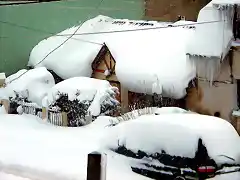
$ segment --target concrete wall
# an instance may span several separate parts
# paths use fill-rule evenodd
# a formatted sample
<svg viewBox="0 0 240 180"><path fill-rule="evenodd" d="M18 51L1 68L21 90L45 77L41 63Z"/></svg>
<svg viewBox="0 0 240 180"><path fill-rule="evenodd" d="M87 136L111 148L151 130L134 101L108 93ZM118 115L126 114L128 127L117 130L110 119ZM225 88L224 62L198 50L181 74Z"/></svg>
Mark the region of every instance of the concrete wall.
<svg viewBox="0 0 240 180"><path fill-rule="evenodd" d="M199 80L199 84L203 90L204 95L202 103L203 103L204 107L208 108L213 112L220 111L222 116L222 118L229 120L229 116L232 110L237 108L237 87L236 83L232 84L229 82L231 82L230 73L230 69L228 59L225 59L221 66L220 73L216 79L214 79L222 82L216 83L212 86L210 86L209 82ZM223 81L227 81L224 84Z"/></svg>
<svg viewBox="0 0 240 180"><path fill-rule="evenodd" d="M194 22L197 18L198 13L201 8L207 4L210 0L161 0L145 0L145 14L147 19L159 20L164 21L174 21L176 20L178 15L180 15L185 16L187 20L194 20Z"/></svg>
<svg viewBox="0 0 240 180"><path fill-rule="evenodd" d="M0 6L0 72L4 71L8 75L22 68L26 67L28 61L28 57L31 50L37 43L43 39L74 25L79 24L79 22L92 18L100 14L110 16L116 18L141 19L144 17L144 10L143 0L74 0L68 1L46 3L10 6Z"/></svg>

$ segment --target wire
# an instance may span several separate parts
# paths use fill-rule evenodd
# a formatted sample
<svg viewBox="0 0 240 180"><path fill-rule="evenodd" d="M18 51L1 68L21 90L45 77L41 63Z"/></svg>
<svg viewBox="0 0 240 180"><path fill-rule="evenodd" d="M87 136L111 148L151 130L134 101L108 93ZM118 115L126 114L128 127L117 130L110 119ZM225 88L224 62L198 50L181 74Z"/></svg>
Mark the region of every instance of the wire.
<svg viewBox="0 0 240 180"><path fill-rule="evenodd" d="M107 31L98 32L82 33L77 33L74 35L87 35L104 34L114 33L131 32L138 31L153 30L162 29L171 28L180 27L191 26L205 24L210 24L220 22L225 22L223 21L204 21L206 22L192 23L186 24L174 25L170 25L158 27L141 28L137 29L129 29L123 30ZM63 35L67 36L70 34L63 34L61 35L65 36Z"/></svg>
<svg viewBox="0 0 240 180"><path fill-rule="evenodd" d="M54 33L42 30L28 27L27 26L19 25L14 23L3 21L0 20L0 23L7 24L11 26L19 27L25 29L32 31L38 32L46 34L49 34L53 36L57 36L64 37L68 35L54 34L56 33ZM103 45L102 43L92 42L92 41L75 38L71 38L74 40L85 42L86 42L99 45ZM3 37L6 38L8 37Z"/></svg>
<svg viewBox="0 0 240 180"><path fill-rule="evenodd" d="M51 51L40 61L36 64L33 66L35 67L41 63L51 54L56 50L66 43L66 42L74 36L80 28L82 24L80 24L76 29L73 34L72 34L64 41L56 47ZM28 70L26 71L19 76L15 78L10 81L9 80L9 84L18 79L28 72L30 70ZM104 0L101 0L96 9L100 6L103 1Z"/></svg>

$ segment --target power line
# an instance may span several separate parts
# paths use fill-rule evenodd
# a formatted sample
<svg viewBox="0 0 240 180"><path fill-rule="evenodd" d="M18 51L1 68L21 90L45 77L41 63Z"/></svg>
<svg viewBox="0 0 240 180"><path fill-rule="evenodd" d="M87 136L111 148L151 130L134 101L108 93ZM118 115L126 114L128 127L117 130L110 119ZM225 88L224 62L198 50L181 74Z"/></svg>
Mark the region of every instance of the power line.
<svg viewBox="0 0 240 180"><path fill-rule="evenodd" d="M41 63L51 54L56 50L66 43L66 42L74 36L80 28L82 24L80 24L76 29L73 34L72 34L64 41L55 48L48 53L43 59L33 66L35 67ZM28 70L26 71L19 76L13 79L8 83L10 83L18 79L28 72L30 70ZM101 0L98 6L99 7L103 1L104 0Z"/></svg>
<svg viewBox="0 0 240 180"><path fill-rule="evenodd" d="M8 25L17 27L25 29L32 31L38 32L51 35L53 36L57 36L64 37L68 35L55 34L56 33L54 33L42 30L28 27L27 26L19 25L11 22L1 21L0 19L0 23L4 24L8 24ZM75 38L71 38L74 40L85 42L94 44L99 45L104 45L101 43L99 43L86 40ZM70 37L71 35L71 34L69 35ZM6 36L5 38L7 38Z"/></svg>
<svg viewBox="0 0 240 180"><path fill-rule="evenodd" d="M89 35L102 34L117 33L128 32L141 31L152 30L163 29L170 28L181 27L190 26L206 24L211 24L219 22L225 22L223 21L206 21L204 22L184 24L176 25L171 25L156 27L141 28L137 29L130 29L122 30L106 31L99 32L79 33L74 34L76 35ZM61 34L64 36L68 36L70 34Z"/></svg>

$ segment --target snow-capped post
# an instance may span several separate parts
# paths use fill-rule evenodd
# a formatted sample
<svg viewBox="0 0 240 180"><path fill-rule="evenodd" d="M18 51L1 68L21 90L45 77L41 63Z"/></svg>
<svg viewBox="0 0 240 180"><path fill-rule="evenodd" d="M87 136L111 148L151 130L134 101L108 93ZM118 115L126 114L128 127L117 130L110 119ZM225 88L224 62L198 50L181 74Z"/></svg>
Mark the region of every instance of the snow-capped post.
<svg viewBox="0 0 240 180"><path fill-rule="evenodd" d="M47 117L47 112L46 107L43 107L42 110L42 118L44 121Z"/></svg>
<svg viewBox="0 0 240 180"><path fill-rule="evenodd" d="M62 117L62 125L64 126L68 126L68 122L67 113L65 112L63 112L61 113Z"/></svg>
<svg viewBox="0 0 240 180"><path fill-rule="evenodd" d="M101 153L97 152L93 152L89 154L88 155L87 173L87 180L106 180L106 168L107 158L106 154Z"/></svg>
<svg viewBox="0 0 240 180"><path fill-rule="evenodd" d="M8 100L4 99L3 99L1 100L0 101L0 105L1 103L4 107L7 114L9 113L9 105L10 105Z"/></svg>

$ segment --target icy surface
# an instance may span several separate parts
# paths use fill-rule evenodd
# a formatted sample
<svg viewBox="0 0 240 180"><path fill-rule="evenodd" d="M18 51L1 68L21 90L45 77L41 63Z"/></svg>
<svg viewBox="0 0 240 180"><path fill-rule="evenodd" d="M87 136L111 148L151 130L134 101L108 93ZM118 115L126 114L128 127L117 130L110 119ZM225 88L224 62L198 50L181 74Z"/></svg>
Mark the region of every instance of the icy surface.
<svg viewBox="0 0 240 180"><path fill-rule="evenodd" d="M89 113L94 116L98 116L100 113L101 108L101 104L105 101L109 103L110 104L117 104L118 102L115 98L114 96L118 93L118 89L116 87L112 87L108 81L85 77L75 77L63 81L57 84L50 89L47 96L44 97L43 102L42 101L43 106L49 106L49 105L54 103L59 97L59 92L61 93L68 94L68 98L72 101L76 99L80 101L80 102L85 101L92 101L92 102L88 110Z"/></svg>
<svg viewBox="0 0 240 180"><path fill-rule="evenodd" d="M190 60L186 58L186 44L194 33L193 29L180 27L157 29L136 31L83 35L76 35L46 58L42 63L38 64L48 53L60 44L79 27L75 26L60 33L57 35L69 35L67 36L53 36L42 41L34 47L30 55L29 65L34 66L44 66L52 70L64 79L76 76L85 76L90 77L92 73L91 64L104 43L107 45L116 61L116 74L122 85L131 91L135 92L151 94L156 93L175 98L182 98L186 93L185 89L189 81L195 77L195 67ZM125 19L114 19L100 15L83 23L76 34L87 33L117 31L163 27L170 23L165 23L137 21L133 21ZM186 24L183 20L176 25ZM139 23L146 23L142 27Z"/></svg>
<svg viewBox="0 0 240 180"><path fill-rule="evenodd" d="M112 148L116 148L120 145L124 145L128 148L136 152L140 150L150 153L154 153L163 150L172 155L175 155L187 157L195 157L198 140L201 137L208 150L209 156L213 158L218 164L227 163L225 162L234 163L229 159L222 155L226 155L235 159L237 163L240 163L240 157L239 136L232 125L226 121L215 117L188 113L174 113L172 114L164 114L156 116L152 115L145 115L133 120L121 123L111 129L110 133L104 142L106 147Z"/></svg>
<svg viewBox="0 0 240 180"><path fill-rule="evenodd" d="M5 96L10 97L16 97L16 96L15 92L19 94L21 98L26 98L30 101L35 103L41 106L43 97L47 94L48 90L55 85L55 82L53 77L51 73L47 71L48 70L44 67L40 67L38 68L32 69L28 71L24 69L20 70L16 73L6 78L6 87L2 90L2 94L6 93L5 94Z"/></svg>

